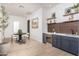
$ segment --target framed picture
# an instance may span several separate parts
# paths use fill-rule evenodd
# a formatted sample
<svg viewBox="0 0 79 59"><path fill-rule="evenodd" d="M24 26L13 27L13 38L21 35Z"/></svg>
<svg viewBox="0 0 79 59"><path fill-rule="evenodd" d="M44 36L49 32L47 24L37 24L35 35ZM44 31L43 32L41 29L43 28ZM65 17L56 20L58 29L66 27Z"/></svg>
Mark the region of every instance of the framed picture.
<svg viewBox="0 0 79 59"><path fill-rule="evenodd" d="M32 22L32 28L38 28L38 17L37 17L33 19Z"/></svg>

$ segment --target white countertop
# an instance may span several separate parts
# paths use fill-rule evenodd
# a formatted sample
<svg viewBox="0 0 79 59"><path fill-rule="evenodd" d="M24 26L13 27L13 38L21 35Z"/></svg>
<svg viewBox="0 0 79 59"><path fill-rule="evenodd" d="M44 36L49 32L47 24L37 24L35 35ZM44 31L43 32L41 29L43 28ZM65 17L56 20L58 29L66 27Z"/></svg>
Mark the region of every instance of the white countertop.
<svg viewBox="0 0 79 59"><path fill-rule="evenodd" d="M71 37L78 37L79 39L79 35L76 35L72 34L74 35L70 34L66 34L60 33L50 32L46 32L46 34L53 35L59 35Z"/></svg>

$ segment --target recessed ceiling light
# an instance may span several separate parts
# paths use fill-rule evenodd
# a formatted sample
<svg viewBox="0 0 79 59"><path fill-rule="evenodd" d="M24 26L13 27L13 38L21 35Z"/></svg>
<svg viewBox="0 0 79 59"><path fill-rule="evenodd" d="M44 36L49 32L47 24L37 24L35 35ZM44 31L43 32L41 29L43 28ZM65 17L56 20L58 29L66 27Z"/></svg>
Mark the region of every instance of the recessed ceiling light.
<svg viewBox="0 0 79 59"><path fill-rule="evenodd" d="M23 5L19 5L20 8L24 8L24 6Z"/></svg>

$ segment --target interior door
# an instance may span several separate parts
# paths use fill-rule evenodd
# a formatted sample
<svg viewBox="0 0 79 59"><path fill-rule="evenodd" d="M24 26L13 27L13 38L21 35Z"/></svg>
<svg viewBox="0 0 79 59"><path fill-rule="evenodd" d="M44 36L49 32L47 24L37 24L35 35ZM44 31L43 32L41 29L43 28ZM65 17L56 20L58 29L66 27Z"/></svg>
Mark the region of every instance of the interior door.
<svg viewBox="0 0 79 59"><path fill-rule="evenodd" d="M30 20L27 20L27 32L30 33Z"/></svg>

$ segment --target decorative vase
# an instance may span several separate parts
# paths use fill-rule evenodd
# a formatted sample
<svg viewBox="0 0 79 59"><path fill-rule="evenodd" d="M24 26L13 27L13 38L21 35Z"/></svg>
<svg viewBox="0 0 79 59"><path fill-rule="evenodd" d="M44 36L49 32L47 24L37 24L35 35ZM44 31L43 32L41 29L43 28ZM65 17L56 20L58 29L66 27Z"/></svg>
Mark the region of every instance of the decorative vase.
<svg viewBox="0 0 79 59"><path fill-rule="evenodd" d="M71 9L71 13L75 13L75 10L73 9Z"/></svg>
<svg viewBox="0 0 79 59"><path fill-rule="evenodd" d="M0 43L2 43L2 33L0 31L0 37L1 35L0 39Z"/></svg>
<svg viewBox="0 0 79 59"><path fill-rule="evenodd" d="M54 18L54 23L56 23L56 20Z"/></svg>
<svg viewBox="0 0 79 59"><path fill-rule="evenodd" d="M0 44L0 55L7 55L10 49L10 43L4 43Z"/></svg>
<svg viewBox="0 0 79 59"><path fill-rule="evenodd" d="M52 23L52 20L50 20L50 23Z"/></svg>
<svg viewBox="0 0 79 59"><path fill-rule="evenodd" d="M72 14L71 16L70 14L69 21L73 21L74 18Z"/></svg>

